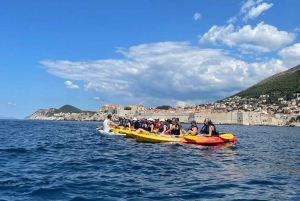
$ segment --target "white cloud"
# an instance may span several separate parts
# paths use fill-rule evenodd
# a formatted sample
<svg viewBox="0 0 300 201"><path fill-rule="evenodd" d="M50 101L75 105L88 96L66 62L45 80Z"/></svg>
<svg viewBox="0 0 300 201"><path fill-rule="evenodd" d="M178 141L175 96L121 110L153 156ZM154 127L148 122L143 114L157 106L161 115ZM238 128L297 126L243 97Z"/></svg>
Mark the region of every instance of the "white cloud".
<svg viewBox="0 0 300 201"><path fill-rule="evenodd" d="M98 97L94 97L95 100L100 100L100 98Z"/></svg>
<svg viewBox="0 0 300 201"><path fill-rule="evenodd" d="M298 43L291 46L284 48L278 52L278 56L279 55L284 59L285 63L291 67L295 66L300 64L300 43Z"/></svg>
<svg viewBox="0 0 300 201"><path fill-rule="evenodd" d="M256 7L252 7L250 10L245 16L243 20L246 21L249 19L253 19L257 17L263 12L271 8L273 6L272 2L271 4L263 3L261 4Z"/></svg>
<svg viewBox="0 0 300 201"><path fill-rule="evenodd" d="M183 108L186 107L193 106L205 103L207 102L202 100L198 100L196 101L176 101L175 103L175 107L179 107Z"/></svg>
<svg viewBox="0 0 300 201"><path fill-rule="evenodd" d="M233 17L232 17L226 22L230 24L231 24L237 21L237 17L235 16Z"/></svg>
<svg viewBox="0 0 300 201"><path fill-rule="evenodd" d="M251 0L247 0L242 6L240 12L241 13L245 13L252 7L256 4L255 1Z"/></svg>
<svg viewBox="0 0 300 201"><path fill-rule="evenodd" d="M194 20L202 19L201 18L201 14L199 13L195 13L194 16Z"/></svg>
<svg viewBox="0 0 300 201"><path fill-rule="evenodd" d="M6 104L15 106L17 104L10 102L9 102Z"/></svg>
<svg viewBox="0 0 300 201"><path fill-rule="evenodd" d="M67 87L68 88L74 89L78 89L79 87L79 86L74 84L70 81L66 81L65 84Z"/></svg>
<svg viewBox="0 0 300 201"><path fill-rule="evenodd" d="M280 31L275 27L262 22L252 29L251 25L246 25L241 28L235 28L234 25L230 24L227 26L214 26L206 33L200 38L199 43L210 43L217 44L217 42L221 42L221 44L224 44L230 47L237 46L242 49L247 48L245 49L250 50L261 52L268 52L276 50L283 46L283 45L291 43L295 38L295 34L284 31Z"/></svg>
<svg viewBox="0 0 300 201"><path fill-rule="evenodd" d="M127 50L123 48L119 48L117 52L124 55L124 59L107 59L84 62L68 61L41 61L41 63L49 73L68 80L79 80L85 82L85 89L99 92L103 97L116 96L120 96L124 100L134 103L141 103L145 105L171 104L176 105L181 105L184 103L202 103L217 100L226 97L246 88L267 77L276 73L287 69L280 60L273 59L263 62L248 63L229 56L228 53L219 49L202 49L197 46L192 46L185 42L161 42L159 43L143 44L131 47Z"/></svg>
<svg viewBox="0 0 300 201"><path fill-rule="evenodd" d="M297 26L294 30L295 32L299 32L300 30L300 25L298 28Z"/></svg>

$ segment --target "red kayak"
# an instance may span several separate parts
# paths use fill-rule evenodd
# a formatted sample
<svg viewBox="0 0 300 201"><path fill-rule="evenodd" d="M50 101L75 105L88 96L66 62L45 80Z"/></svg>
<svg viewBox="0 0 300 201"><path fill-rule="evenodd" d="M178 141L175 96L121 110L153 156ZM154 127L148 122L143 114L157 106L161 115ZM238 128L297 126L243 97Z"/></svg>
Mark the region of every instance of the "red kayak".
<svg viewBox="0 0 300 201"><path fill-rule="evenodd" d="M212 137L194 136L185 136L184 138L186 141L186 143L198 144L203 145L213 145L220 144L228 142L235 142L237 140L232 134L232 137L229 136L229 134L223 135L225 136L220 135L220 137Z"/></svg>

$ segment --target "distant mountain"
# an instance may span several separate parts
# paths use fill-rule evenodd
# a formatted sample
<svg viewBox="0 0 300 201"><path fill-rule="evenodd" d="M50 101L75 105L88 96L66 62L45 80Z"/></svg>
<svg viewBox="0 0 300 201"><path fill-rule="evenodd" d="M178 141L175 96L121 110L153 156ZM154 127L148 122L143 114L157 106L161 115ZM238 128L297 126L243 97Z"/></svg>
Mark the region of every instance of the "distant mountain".
<svg viewBox="0 0 300 201"><path fill-rule="evenodd" d="M283 97L287 100L290 100L292 97L294 93L300 93L300 65L297 66L290 69L274 75L269 77L250 87L232 96L239 96L245 98L259 98L260 95L268 94L270 97L269 96L269 101L277 101L279 97Z"/></svg>
<svg viewBox="0 0 300 201"><path fill-rule="evenodd" d="M102 116L92 116L96 114L96 111L84 111L70 105L65 105L58 109L54 108L44 109L38 109L36 112L29 116L24 119L46 120L87 120L91 119L96 120L100 118L103 120Z"/></svg>

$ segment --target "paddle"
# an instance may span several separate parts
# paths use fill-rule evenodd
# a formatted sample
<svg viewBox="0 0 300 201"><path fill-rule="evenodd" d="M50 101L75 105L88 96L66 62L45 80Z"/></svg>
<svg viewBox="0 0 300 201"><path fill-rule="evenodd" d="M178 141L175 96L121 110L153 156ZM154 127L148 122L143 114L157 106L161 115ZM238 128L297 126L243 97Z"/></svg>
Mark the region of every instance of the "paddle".
<svg viewBox="0 0 300 201"><path fill-rule="evenodd" d="M219 136L220 138L229 140L234 138L234 136L232 134L228 133L226 134L220 134Z"/></svg>
<svg viewBox="0 0 300 201"><path fill-rule="evenodd" d="M218 136L223 139L230 140L234 138L233 134L227 133L223 133L222 135L222 133ZM192 137L189 135L182 135L185 137Z"/></svg>

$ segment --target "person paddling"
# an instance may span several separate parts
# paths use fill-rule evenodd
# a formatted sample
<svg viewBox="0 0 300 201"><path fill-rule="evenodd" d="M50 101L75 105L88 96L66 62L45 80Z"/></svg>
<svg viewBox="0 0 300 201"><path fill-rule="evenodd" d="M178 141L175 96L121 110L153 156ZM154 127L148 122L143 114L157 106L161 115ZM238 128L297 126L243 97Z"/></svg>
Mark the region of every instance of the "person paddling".
<svg viewBox="0 0 300 201"><path fill-rule="evenodd" d="M199 134L198 130L198 126L196 125L196 121L194 120L191 121L191 126L189 127L187 131L186 131L182 129L182 131L186 134L195 135Z"/></svg>
<svg viewBox="0 0 300 201"><path fill-rule="evenodd" d="M212 123L211 119L207 118L205 118L204 121L204 125L201 129L200 132L201 133L200 136L202 133L202 136L209 137L215 137L219 136L219 134L216 130L216 128L214 124Z"/></svg>
<svg viewBox="0 0 300 201"><path fill-rule="evenodd" d="M120 124L116 124L111 120L112 116L111 114L108 114L107 119L104 120L103 125L103 132L107 132L107 134L110 130L110 126L113 126L118 127L119 125Z"/></svg>

